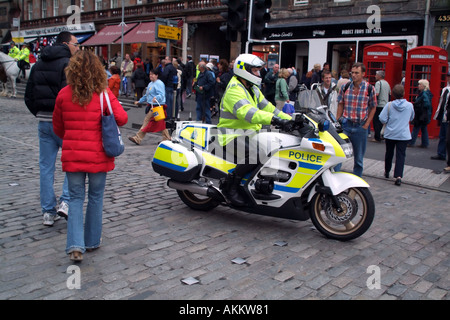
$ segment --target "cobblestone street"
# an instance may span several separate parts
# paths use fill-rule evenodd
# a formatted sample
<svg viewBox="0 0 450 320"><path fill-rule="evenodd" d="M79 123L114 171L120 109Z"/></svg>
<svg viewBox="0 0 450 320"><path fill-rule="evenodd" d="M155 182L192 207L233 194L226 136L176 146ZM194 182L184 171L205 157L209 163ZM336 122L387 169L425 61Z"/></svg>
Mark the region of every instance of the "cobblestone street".
<svg viewBox="0 0 450 320"><path fill-rule="evenodd" d="M73 265L64 251L66 243L66 222L62 218L52 227L43 226L39 198L39 181L37 121L29 112L21 99L0 98L0 157L0 299L146 299L217 300L370 299L417 299L450 300L450 234L449 193L406 184L398 187L383 179L367 177L376 205L375 219L370 229L358 239L344 243L327 239L314 229L311 221L301 222L245 214L222 206L210 212L196 212L185 206L174 191L166 186L166 180L153 172L150 161L157 144L161 139L159 134L147 135L145 144L137 147L125 138L136 130L127 127L122 130L126 147L125 153L116 159L116 169L108 174L104 202L103 225L103 241L100 249L84 255L84 261L79 265L80 289L70 289L68 283L72 274L68 269ZM56 191L60 192L64 176L58 157L56 175ZM191 277L200 282L190 285L184 284L182 280ZM245 259L242 264L231 262L236 258Z"/></svg>

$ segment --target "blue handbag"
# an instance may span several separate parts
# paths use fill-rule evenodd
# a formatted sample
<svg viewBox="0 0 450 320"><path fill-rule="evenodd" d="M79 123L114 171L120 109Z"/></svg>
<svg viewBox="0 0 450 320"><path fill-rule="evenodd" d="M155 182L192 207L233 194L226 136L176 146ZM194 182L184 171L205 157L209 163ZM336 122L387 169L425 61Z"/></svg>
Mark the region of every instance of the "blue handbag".
<svg viewBox="0 0 450 320"><path fill-rule="evenodd" d="M117 125L111 106L108 94L106 91L100 94L100 98L102 128L102 137L103 147L105 152L107 156L112 157L116 157L124 152L124 144L122 138L121 133ZM109 111L109 115L104 115L103 108L103 102L105 96Z"/></svg>

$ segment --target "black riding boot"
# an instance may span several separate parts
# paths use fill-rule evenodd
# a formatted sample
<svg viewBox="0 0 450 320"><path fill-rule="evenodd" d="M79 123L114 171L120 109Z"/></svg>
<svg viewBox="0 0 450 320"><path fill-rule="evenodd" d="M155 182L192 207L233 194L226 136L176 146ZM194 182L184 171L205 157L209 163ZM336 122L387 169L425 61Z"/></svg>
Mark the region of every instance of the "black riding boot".
<svg viewBox="0 0 450 320"><path fill-rule="evenodd" d="M245 206L246 204L245 200L241 194L239 192L239 185L242 178L233 174L228 174L228 175L224 182L224 186L223 189L224 193L229 201L235 206Z"/></svg>

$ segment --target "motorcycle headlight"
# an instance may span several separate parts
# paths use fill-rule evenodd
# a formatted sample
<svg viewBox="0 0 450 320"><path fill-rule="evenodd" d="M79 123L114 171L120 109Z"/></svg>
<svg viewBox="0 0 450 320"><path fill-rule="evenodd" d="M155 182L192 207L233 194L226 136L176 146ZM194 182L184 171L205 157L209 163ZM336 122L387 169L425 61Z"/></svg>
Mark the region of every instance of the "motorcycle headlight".
<svg viewBox="0 0 450 320"><path fill-rule="evenodd" d="M343 148L344 153L346 156L346 158L350 158L353 157L353 148L351 143L347 143L342 145L341 144L342 150Z"/></svg>

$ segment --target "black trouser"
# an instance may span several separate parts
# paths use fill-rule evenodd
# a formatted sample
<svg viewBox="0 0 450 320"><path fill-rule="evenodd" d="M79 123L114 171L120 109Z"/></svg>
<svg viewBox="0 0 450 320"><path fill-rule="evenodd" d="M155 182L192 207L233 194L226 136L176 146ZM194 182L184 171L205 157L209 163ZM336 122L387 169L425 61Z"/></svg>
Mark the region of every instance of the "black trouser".
<svg viewBox="0 0 450 320"><path fill-rule="evenodd" d="M375 140L380 141L382 140L381 134L380 133L383 126L383 125L379 119L379 116L383 108L377 107L373 118L374 136Z"/></svg>
<svg viewBox="0 0 450 320"><path fill-rule="evenodd" d="M386 146L385 161L385 173L389 173L392 167L392 162L394 154L394 148L396 152L395 156L396 158L395 162L394 178L403 178L403 173L405 161L407 144L410 140L395 140L385 139Z"/></svg>

